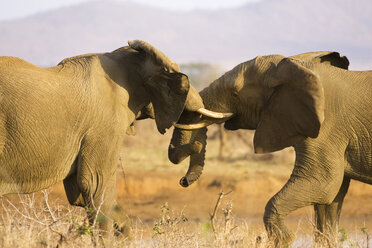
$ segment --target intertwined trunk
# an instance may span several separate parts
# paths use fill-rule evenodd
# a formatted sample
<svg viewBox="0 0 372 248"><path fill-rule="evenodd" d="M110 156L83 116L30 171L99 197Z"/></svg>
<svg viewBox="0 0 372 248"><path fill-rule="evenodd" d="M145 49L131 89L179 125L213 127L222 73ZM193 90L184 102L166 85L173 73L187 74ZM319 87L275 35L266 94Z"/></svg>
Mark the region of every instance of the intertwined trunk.
<svg viewBox="0 0 372 248"><path fill-rule="evenodd" d="M183 187L187 187L194 182L201 176L203 169L205 157L207 133L207 128L203 128L194 130L186 130L175 128L173 134L169 148L168 155L171 162L178 164L190 155L190 161L188 170L185 176L181 178L180 183ZM227 87L224 76L222 77L200 92L200 96L202 97L205 108L217 112L231 112L231 107L229 106L228 91L231 90ZM181 117L179 121L181 123L192 123L196 120L197 122L201 118L199 114L186 111Z"/></svg>
<svg viewBox="0 0 372 248"><path fill-rule="evenodd" d="M168 153L170 161L176 164L180 163L182 161L189 156L190 156L189 168L185 176L181 178L180 183L183 187L187 187L198 179L202 173L204 163L206 147L206 137L207 128L204 128L196 130L184 130L175 128L170 144Z"/></svg>

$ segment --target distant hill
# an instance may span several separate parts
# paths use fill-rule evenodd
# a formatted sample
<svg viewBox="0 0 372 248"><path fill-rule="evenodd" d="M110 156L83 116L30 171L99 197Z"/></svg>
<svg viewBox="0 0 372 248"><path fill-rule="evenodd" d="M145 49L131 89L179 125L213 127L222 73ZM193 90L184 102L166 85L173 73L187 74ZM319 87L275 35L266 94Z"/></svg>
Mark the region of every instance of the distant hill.
<svg viewBox="0 0 372 248"><path fill-rule="evenodd" d="M372 68L372 0L263 0L259 2L249 3L238 8L214 10L173 11L154 8L127 2L125 3L105 0L80 4L51 11L16 20L0 22L0 55L9 55L23 58L33 63L44 66L54 65L64 58L84 53L110 51L127 44L127 40L136 39L146 40L157 47L178 63L197 62L220 64L230 67L259 55L276 53L286 55L291 55L308 51L323 50L336 50L349 57L352 67L359 69Z"/></svg>

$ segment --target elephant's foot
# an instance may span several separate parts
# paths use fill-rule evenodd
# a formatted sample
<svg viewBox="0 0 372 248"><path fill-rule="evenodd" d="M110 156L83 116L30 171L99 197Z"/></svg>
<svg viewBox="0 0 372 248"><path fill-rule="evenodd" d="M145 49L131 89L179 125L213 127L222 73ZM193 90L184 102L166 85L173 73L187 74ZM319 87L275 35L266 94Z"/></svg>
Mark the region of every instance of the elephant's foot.
<svg viewBox="0 0 372 248"><path fill-rule="evenodd" d="M272 247L285 247L291 244L296 238L296 236L289 230L284 226L280 227L268 226L270 227L266 227L266 228L268 235L270 245L272 245Z"/></svg>
<svg viewBox="0 0 372 248"><path fill-rule="evenodd" d="M323 246L332 248L337 247L337 235L336 235L333 233L329 232L323 233L316 229L315 232L314 240L316 244L320 247L322 247Z"/></svg>
<svg viewBox="0 0 372 248"><path fill-rule="evenodd" d="M274 248L280 247L284 247L290 245L296 238L296 236L284 225L283 221L278 218L274 218L276 219L276 221L271 219L270 220L266 219L264 220L265 224L265 226L268 236L270 246L268 247L276 247Z"/></svg>
<svg viewBox="0 0 372 248"><path fill-rule="evenodd" d="M115 236L127 239L131 239L131 222L128 216L126 215L124 210L119 205L115 205L113 209L114 230L114 232Z"/></svg>
<svg viewBox="0 0 372 248"><path fill-rule="evenodd" d="M111 217L111 218L104 223L100 223L99 227L101 231L99 237L98 241L96 236L96 240L92 243L96 246L109 247L113 247L115 242L121 242L125 240L132 240L131 233L131 226L130 219L125 215L120 215L119 213L115 213L115 207Z"/></svg>

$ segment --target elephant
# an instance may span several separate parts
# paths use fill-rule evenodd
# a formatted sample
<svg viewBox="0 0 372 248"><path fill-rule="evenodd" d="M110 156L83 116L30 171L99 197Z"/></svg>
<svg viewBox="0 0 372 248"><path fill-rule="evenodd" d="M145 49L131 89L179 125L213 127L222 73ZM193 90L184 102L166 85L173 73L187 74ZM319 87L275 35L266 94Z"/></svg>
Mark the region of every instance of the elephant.
<svg viewBox="0 0 372 248"><path fill-rule="evenodd" d="M65 59L54 67L42 68L15 57L0 57L0 195L12 193L31 193L47 188L56 183L62 181L70 204L86 208L88 217L91 224L98 215L102 215L100 227L105 233L112 233L117 164L119 160L119 154L125 134L135 134L133 124L136 119L154 118L158 131L162 134L176 122L184 109L195 111L202 109L198 104L201 100L195 89L191 87L187 76L181 72L177 64L153 46L141 40L128 41L128 45L111 52L82 55Z"/></svg>
<svg viewBox="0 0 372 248"><path fill-rule="evenodd" d="M202 172L204 164L207 126L213 123L224 123L224 127L229 130L246 129L255 130L253 144L256 153L265 153L277 151L287 147L294 147L296 157L294 167L289 179L280 191L272 197L266 205L263 219L270 241L276 247L285 246L293 242L295 236L284 224L283 219L294 210L314 204L316 226L321 236L331 245L337 244L337 230L342 204L351 179L357 180L372 185L372 161L370 155L372 151L371 137L372 129L372 112L369 107L372 97L372 71L348 71L349 60L336 52L314 52L288 57L277 55L260 56L238 65L216 80L200 92L205 108L220 113L214 117L201 115L192 111L184 110L174 130L169 147L169 160L176 164L190 156L190 165L186 174L180 181L181 186L186 187L198 179Z"/></svg>

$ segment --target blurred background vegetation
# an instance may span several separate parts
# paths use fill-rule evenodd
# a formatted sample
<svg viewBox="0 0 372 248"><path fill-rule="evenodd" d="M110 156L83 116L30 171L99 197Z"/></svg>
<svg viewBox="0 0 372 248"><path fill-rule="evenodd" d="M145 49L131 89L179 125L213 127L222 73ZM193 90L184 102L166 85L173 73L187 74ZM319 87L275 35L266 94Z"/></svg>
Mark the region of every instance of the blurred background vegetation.
<svg viewBox="0 0 372 248"><path fill-rule="evenodd" d="M184 63L186 64L181 64L180 67L182 72L188 75L191 84L199 91L206 87L207 86L216 79L220 77L224 72L222 66L206 63Z"/></svg>

